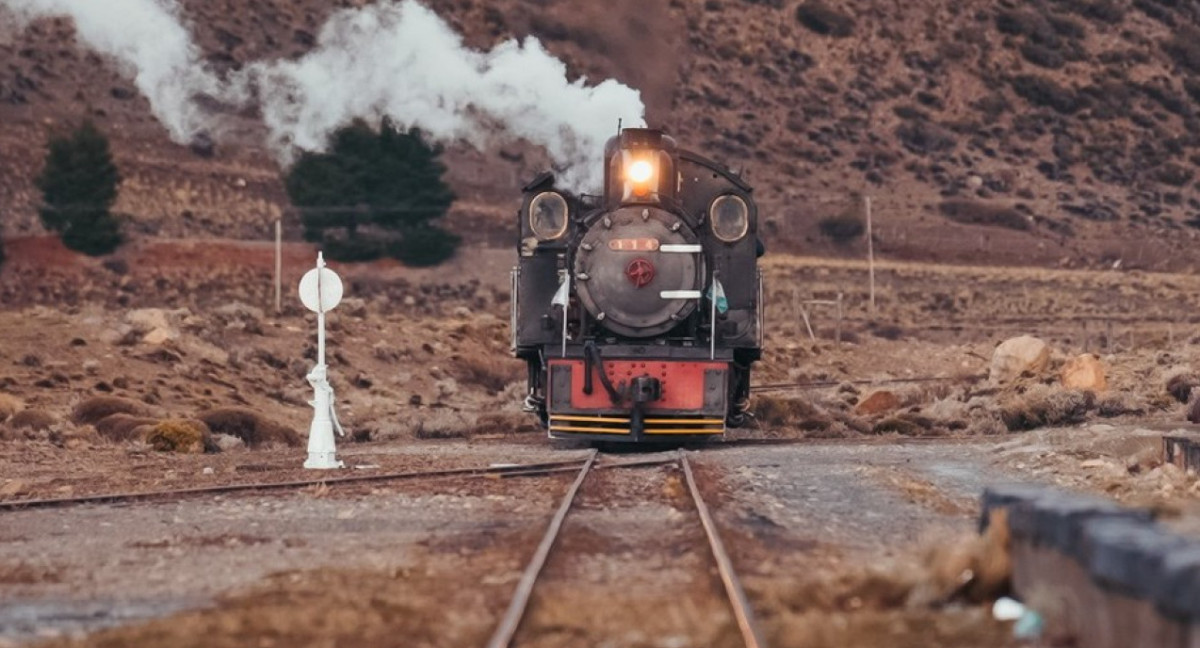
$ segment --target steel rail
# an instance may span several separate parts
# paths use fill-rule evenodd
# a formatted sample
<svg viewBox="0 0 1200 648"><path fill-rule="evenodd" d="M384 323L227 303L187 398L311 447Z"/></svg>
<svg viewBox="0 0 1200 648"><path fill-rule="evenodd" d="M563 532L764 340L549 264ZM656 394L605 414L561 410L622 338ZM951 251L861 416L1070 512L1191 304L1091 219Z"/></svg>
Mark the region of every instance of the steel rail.
<svg viewBox="0 0 1200 648"><path fill-rule="evenodd" d="M500 623L487 644L487 648L508 648L525 613L537 579L543 569L577 493L588 474L597 456L596 450L592 450L576 479L571 485L547 528L541 542L521 578L514 593L513 597Z"/></svg>
<svg viewBox="0 0 1200 648"><path fill-rule="evenodd" d="M684 472L687 483L703 525L713 555L718 565L719 572L745 645L749 648L762 648L766 645L745 592L733 568L732 562L716 529L715 524L701 495L686 455L681 451L679 455L679 462Z"/></svg>
<svg viewBox="0 0 1200 648"><path fill-rule="evenodd" d="M140 501L255 491L285 490L324 485L333 485L395 481L414 479L433 479L464 476L468 477L541 475L575 471L582 461L591 461L591 457L569 461L490 467L454 469L433 471L393 473L278 482L264 482L156 491L103 494L70 498L31 499L0 502L0 511Z"/></svg>

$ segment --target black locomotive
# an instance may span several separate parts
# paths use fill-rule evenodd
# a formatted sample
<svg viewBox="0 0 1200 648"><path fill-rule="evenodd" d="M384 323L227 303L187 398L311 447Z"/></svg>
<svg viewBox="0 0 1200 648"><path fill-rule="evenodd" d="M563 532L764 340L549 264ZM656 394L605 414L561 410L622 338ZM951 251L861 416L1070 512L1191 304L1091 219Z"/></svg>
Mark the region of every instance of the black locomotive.
<svg viewBox="0 0 1200 648"><path fill-rule="evenodd" d="M749 186L740 176L714 161L678 147L674 139L654 129L624 129L605 146L605 187L603 196L575 195L555 187L555 176L545 173L526 186L519 215L519 263L512 276L513 352L529 364L527 409L539 415L552 437L637 442L709 438L744 422L753 363L761 357L763 330L763 297L756 207Z"/></svg>

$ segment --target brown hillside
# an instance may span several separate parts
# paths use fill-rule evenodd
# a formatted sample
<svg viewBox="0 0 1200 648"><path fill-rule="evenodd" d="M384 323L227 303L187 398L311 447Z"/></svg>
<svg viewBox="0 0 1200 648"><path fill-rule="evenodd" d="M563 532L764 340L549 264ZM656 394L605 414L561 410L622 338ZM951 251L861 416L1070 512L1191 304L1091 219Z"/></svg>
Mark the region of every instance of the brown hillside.
<svg viewBox="0 0 1200 648"><path fill-rule="evenodd" d="M898 3L875 0L694 0L543 3L532 0L433 0L432 6L479 48L514 35L536 34L577 73L596 80L611 75L644 90L653 124L667 127L685 144L746 171L756 185L771 237L803 249L858 254L861 238L840 246L820 235L819 220L857 211L855 196L873 197L880 250L893 257L1077 265L1123 261L1124 267L1190 267L1188 248L1200 226L1200 204L1193 191L1199 154L1200 26L1193 3L1164 0L1045 0L1030 2L932 0ZM0 207L6 233L37 232L33 183L47 131L90 113L112 136L125 179L119 207L137 232L174 236L265 236L268 222L286 208L277 168L257 142L254 119L239 117L245 144L220 146L211 159L171 143L120 70L74 46L70 21L52 20L15 35L0 29ZM184 0L183 5L211 62L233 68L257 58L303 54L334 5L313 0ZM451 175L462 200L455 217L500 240L514 202L515 188L543 164L542 156L515 146L501 152L450 151Z"/></svg>

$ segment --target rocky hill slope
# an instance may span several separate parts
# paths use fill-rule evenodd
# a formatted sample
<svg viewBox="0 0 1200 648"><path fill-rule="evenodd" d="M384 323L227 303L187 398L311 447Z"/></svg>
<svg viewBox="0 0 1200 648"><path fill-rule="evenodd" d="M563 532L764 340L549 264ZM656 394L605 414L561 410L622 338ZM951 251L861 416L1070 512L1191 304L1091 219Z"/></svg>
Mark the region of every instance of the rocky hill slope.
<svg viewBox="0 0 1200 648"><path fill-rule="evenodd" d="M429 4L479 49L512 36L536 35L577 74L596 80L613 76L644 91L652 125L668 128L685 144L744 171L756 186L770 238L797 249L858 255L863 240L837 245L820 233L820 220L862 210L860 197L871 196L879 250L896 258L1085 266L1121 261L1122 267L1188 268L1194 262L1187 251L1200 229L1200 201L1194 197L1195 170L1200 161L1200 3L1177 0L921 0L902 4L877 0L685 0L546 3L538 0L432 0ZM259 145L254 115L241 116L246 137L208 151L173 145L121 70L75 45L70 20L49 20L22 31L0 29L0 214L7 233L36 232L34 176L48 132L89 114L111 133L125 179L119 206L135 231L168 236L265 236L274 217L287 211L277 166ZM314 35L333 10L366 2L183 0L182 6L210 63L229 70L264 57L297 57L313 46ZM452 221L503 240L518 186L544 163L544 155L520 146L481 152L463 146L450 149L451 176L461 198Z"/></svg>

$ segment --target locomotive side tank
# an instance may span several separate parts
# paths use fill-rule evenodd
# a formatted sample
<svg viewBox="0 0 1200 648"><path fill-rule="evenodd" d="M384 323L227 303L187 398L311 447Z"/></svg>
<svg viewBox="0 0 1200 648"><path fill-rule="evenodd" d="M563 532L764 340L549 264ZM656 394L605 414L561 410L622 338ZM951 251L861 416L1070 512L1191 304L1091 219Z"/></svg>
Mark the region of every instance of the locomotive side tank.
<svg viewBox="0 0 1200 648"><path fill-rule="evenodd" d="M762 281L757 262L761 247L752 188L739 176L718 163L678 147L674 139L655 129L624 129L605 148L605 188L602 196L574 195L556 187L554 176L545 173L526 186L520 212L519 261L512 278L513 353L527 362L529 387L525 407L539 416L551 437L634 442L681 441L718 436L744 422L752 364L761 357L763 326Z"/></svg>

